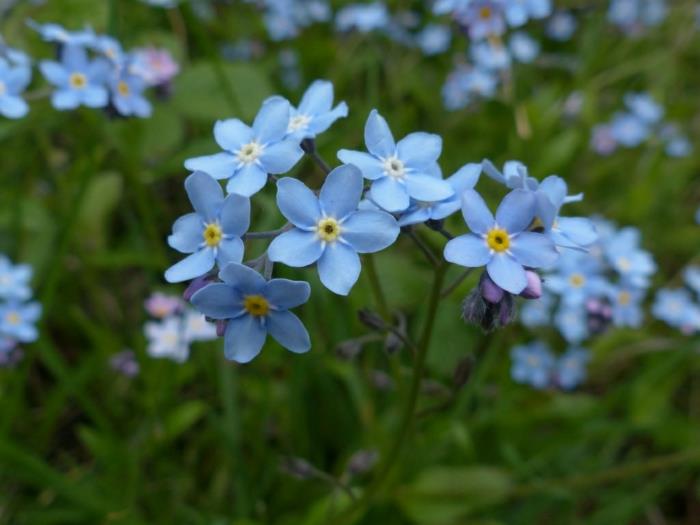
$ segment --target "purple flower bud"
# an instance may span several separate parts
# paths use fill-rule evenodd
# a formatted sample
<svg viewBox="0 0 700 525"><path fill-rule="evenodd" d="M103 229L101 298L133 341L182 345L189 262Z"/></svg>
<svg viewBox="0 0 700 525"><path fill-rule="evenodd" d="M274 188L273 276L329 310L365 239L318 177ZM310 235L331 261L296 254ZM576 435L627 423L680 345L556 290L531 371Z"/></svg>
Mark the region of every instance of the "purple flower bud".
<svg viewBox="0 0 700 525"><path fill-rule="evenodd" d="M539 299L542 294L542 282L540 276L535 272L530 270L526 270L526 274L527 284L525 288L520 294L520 296L526 299Z"/></svg>
<svg viewBox="0 0 700 525"><path fill-rule="evenodd" d="M217 337L223 337L225 333L227 325L227 320L216 320L216 331Z"/></svg>
<svg viewBox="0 0 700 525"><path fill-rule="evenodd" d="M483 298L490 303L497 304L501 302L506 292L493 282L486 272L484 272L479 286Z"/></svg>
<svg viewBox="0 0 700 525"><path fill-rule="evenodd" d="M352 476L357 476L365 473L371 470L377 462L379 458L379 453L375 450L360 450L351 456L348 462L347 469L347 473Z"/></svg>
<svg viewBox="0 0 700 525"><path fill-rule="evenodd" d="M194 294L198 291L206 286L213 281L213 277L207 275L196 278L192 281L186 289L183 294L184 299L189 302Z"/></svg>

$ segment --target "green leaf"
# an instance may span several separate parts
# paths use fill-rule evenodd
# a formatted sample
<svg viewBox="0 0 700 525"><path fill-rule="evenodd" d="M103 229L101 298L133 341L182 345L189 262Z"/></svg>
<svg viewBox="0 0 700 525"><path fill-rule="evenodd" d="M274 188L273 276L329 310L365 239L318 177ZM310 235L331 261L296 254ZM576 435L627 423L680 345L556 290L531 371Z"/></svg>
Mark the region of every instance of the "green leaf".
<svg viewBox="0 0 700 525"><path fill-rule="evenodd" d="M87 189L85 197L77 219L77 239L91 248L98 248L104 246L106 238L105 231L107 219L114 210L121 199L123 188L123 183L121 175L116 173L106 173L94 177Z"/></svg>

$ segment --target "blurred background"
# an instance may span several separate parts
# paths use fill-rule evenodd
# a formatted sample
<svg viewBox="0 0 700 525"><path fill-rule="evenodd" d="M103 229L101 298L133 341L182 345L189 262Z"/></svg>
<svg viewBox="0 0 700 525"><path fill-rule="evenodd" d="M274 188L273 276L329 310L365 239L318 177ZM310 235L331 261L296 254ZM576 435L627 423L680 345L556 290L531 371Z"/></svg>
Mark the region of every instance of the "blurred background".
<svg viewBox="0 0 700 525"><path fill-rule="evenodd" d="M700 338L656 319L650 311L658 288L683 286L683 270L699 256L700 152L694 143L698 134L700 34L698 3L684 0L666 1L662 17L615 15L609 1L556 1L549 13L518 27L536 48L533 58L514 50L503 68L491 49L480 59L465 24L423 1L389 2L372 12L348 12L349 3L200 0L162 6L136 0L5 1L0 6L0 34L7 45L25 51L34 62L55 58L56 49L26 22L57 23L74 32L88 26L117 38L126 49L153 46L167 50L180 67L167 88L148 92L153 108L150 118L122 118L98 109L54 110L38 68L25 96L31 109L23 119L0 119L0 253L33 267L32 289L43 308L38 338L0 370L0 524L296 524L476 525L562 523L663 525L700 523ZM250 122L267 96L280 93L296 105L307 86L319 77L334 82L336 101L346 100L350 113L317 139L318 152L333 166L339 148L363 149L363 127L370 109L378 108L398 138L417 130L441 134L445 143L440 162L445 177L467 162L520 160L538 180L556 173L586 199L570 205L569 215L598 216L639 230L641 247L656 261L640 327L612 327L584 341L590 356L583 379L573 388L535 388L512 379L511 349L541 339L558 356L570 346L554 324L527 328L517 321L489 335L461 320L461 302L478 281L473 273L441 301L413 430L383 490L357 515L346 514L367 488L395 438L411 372L411 353L359 321L358 309L379 310L365 270L349 298L338 297L319 285L316 272L282 267L275 274L310 281L314 293L300 314L311 334L313 351L299 357L269 341L260 357L244 367L224 360L221 341L193 342L187 361L153 358L143 326L153 319L143 304L154 292L179 296L185 287L164 283L163 271L180 258L165 242L174 220L191 209L183 188L185 159L218 151L211 132L215 120L234 117ZM373 258L389 309L404 320L407 334L418 334L431 278L431 266L403 235L397 244ZM637 141L594 131L625 111L625 94L646 92L663 110L663 123ZM283 225L271 185L253 198L253 230L272 230ZM291 174L318 188L324 174L307 158ZM504 192L497 184L485 180L478 189L494 205ZM421 237L439 253L445 240L425 227ZM445 226L454 233L467 232L459 213ZM512 46L510 25L491 45ZM431 38L422 34L430 23L444 28ZM459 75L483 72L482 84ZM452 267L446 282L459 278L462 268Z"/></svg>

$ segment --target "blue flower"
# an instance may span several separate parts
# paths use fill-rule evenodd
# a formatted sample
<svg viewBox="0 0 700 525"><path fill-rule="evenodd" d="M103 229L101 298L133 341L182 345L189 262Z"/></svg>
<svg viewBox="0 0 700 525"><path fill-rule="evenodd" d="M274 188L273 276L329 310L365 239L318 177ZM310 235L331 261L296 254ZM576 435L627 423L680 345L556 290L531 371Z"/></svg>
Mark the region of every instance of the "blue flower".
<svg viewBox="0 0 700 525"><path fill-rule="evenodd" d="M94 44L96 36L93 30L88 27L81 31L76 31L72 32L67 30L59 24L52 23L40 24L30 19L27 21L27 25L39 33L45 42L55 42L63 45L80 46L86 46Z"/></svg>
<svg viewBox="0 0 700 525"><path fill-rule="evenodd" d="M89 60L86 50L82 47L75 45L67 45L62 48L61 55L61 62L49 61L41 61L40 66L41 72L47 80L57 88L52 95L52 103L55 108L61 110L74 109L81 105L96 108L107 106L108 100L108 92L105 86L110 70L108 62L102 59Z"/></svg>
<svg viewBox="0 0 700 525"><path fill-rule="evenodd" d="M478 69L493 70L506 70L510 68L511 62L511 58L507 48L499 42L483 41L471 45L470 50L472 58Z"/></svg>
<svg viewBox="0 0 700 525"><path fill-rule="evenodd" d="M304 353L310 349L310 340L309 335L299 318L288 310L306 302L310 295L310 285L305 282L282 279L274 279L267 281L255 271L243 265L231 263L222 269L219 276L223 283L210 284L193 295L192 304L207 317L217 320L226 320L225 343L225 358L241 363L249 362L260 353L268 333L282 346L295 353Z"/></svg>
<svg viewBox="0 0 700 525"><path fill-rule="evenodd" d="M207 274L217 263L220 269L230 262L242 262L244 247L241 237L248 229L250 216L250 204L248 199L236 194L232 194L224 198L222 189L218 182L204 172L195 172L186 179L185 187L195 212L180 217L173 225L173 232L168 239L168 245L182 253L191 254L168 269L164 275L168 282L181 282Z"/></svg>
<svg viewBox="0 0 700 525"><path fill-rule="evenodd" d="M612 132L611 126L608 124L598 124L592 128L591 147L595 152L601 155L609 155L617 149L617 142Z"/></svg>
<svg viewBox="0 0 700 525"><path fill-rule="evenodd" d="M551 322L551 308L554 302L554 298L551 294L543 293L538 300L525 301L520 311L520 321L526 326L531 328L536 327L549 325Z"/></svg>
<svg viewBox="0 0 700 525"><path fill-rule="evenodd" d="M372 181L370 192L371 199L382 208L390 212L405 211L409 206L411 198L423 201L435 201L445 199L453 194L453 190L447 182L434 175L440 171L436 161L442 150L442 139L438 135L419 132L411 133L396 144L386 121L376 110L372 110L365 125L365 143L369 153L342 149L337 156L344 164L353 164L359 168L365 178Z"/></svg>
<svg viewBox="0 0 700 525"><path fill-rule="evenodd" d="M102 54L112 62L121 66L125 58L123 49L119 41L110 36L105 35L95 36L93 41L88 44L90 48Z"/></svg>
<svg viewBox="0 0 700 525"><path fill-rule="evenodd" d="M333 85L330 81L316 80L309 87L304 94L298 108L291 107L290 116L287 130L287 134L299 140L306 138L314 138L319 134L325 131L337 120L348 115L348 108L346 102L341 102L333 109Z"/></svg>
<svg viewBox="0 0 700 525"><path fill-rule="evenodd" d="M111 101L119 114L126 116L135 116L144 118L151 116L152 108L150 102L142 95L147 86L144 80L139 76L129 74L127 68L121 70L120 75L112 80L110 87L112 96Z"/></svg>
<svg viewBox="0 0 700 525"><path fill-rule="evenodd" d="M303 154L297 140L291 137L285 139L289 122L290 108L288 101L280 98L275 98L264 102L251 128L238 119L230 119L217 122L214 127L214 137L217 143L224 151L213 155L192 158L185 161L185 167L193 171L203 171L218 179L228 179L227 191L248 197L259 191L266 183L268 174L280 174L289 171L299 160Z"/></svg>
<svg viewBox="0 0 700 525"><path fill-rule="evenodd" d="M491 98L494 96L499 83L497 72L487 69L475 67L469 67L461 65L451 72L441 90L443 102L446 108L453 111L463 108L470 104L473 96L487 98Z"/></svg>
<svg viewBox="0 0 700 525"><path fill-rule="evenodd" d="M639 248L639 230L629 227L620 230L605 240L604 245L605 254L612 267L620 276L624 283L639 288L648 288L650 276L656 271L656 265L651 254Z"/></svg>
<svg viewBox="0 0 700 525"><path fill-rule="evenodd" d="M582 200L582 194L567 196L568 188L566 182L559 176L549 176L542 181L537 189L536 198L542 193L546 195L553 208L554 215L549 215L552 211L548 206L543 206L538 198L538 206L537 211L545 229L545 234L559 247L575 249L584 249L590 246L599 238L593 223L590 219L579 217L565 217L559 216L560 209L566 203Z"/></svg>
<svg viewBox="0 0 700 525"><path fill-rule="evenodd" d="M506 29L502 5L494 0L473 0L462 10L455 11L454 16L457 22L461 25L467 28L469 36L473 40L480 40L492 36L497 36L503 34Z"/></svg>
<svg viewBox="0 0 700 525"><path fill-rule="evenodd" d="M32 294L29 284L32 276L32 270L30 266L23 264L13 265L8 258L0 255L0 298L10 300L24 301L30 298Z"/></svg>
<svg viewBox="0 0 700 525"><path fill-rule="evenodd" d="M577 344L583 341L589 334L586 311L583 306L570 306L562 305L556 313L554 319L554 323L557 328L566 341L572 344Z"/></svg>
<svg viewBox="0 0 700 525"><path fill-rule="evenodd" d="M600 274L600 269L596 259L585 253L568 251L563 253L558 263L556 273L548 274L544 282L547 289L560 296L563 303L569 306L581 306L590 297L601 294L607 290L607 284Z"/></svg>
<svg viewBox="0 0 700 525"><path fill-rule="evenodd" d="M685 268L683 272L683 276L686 284L695 292L700 295L700 266L692 265Z"/></svg>
<svg viewBox="0 0 700 525"><path fill-rule="evenodd" d="M21 96L20 96L31 80L31 68L20 66L12 66L4 59L0 57L0 114L8 118L20 118L26 115L29 109L27 104Z"/></svg>
<svg viewBox="0 0 700 525"><path fill-rule="evenodd" d="M524 190L514 190L505 197L499 206L494 218L480 195L475 190L466 190L462 196L462 213L467 224L473 233L460 236L449 241L445 246L444 255L447 261L467 267L478 267L486 265L487 271L492 280L501 288L513 294L518 294L524 290L527 285L525 267L534 268L549 267L557 261L559 255L551 241L545 236L539 233L527 231L534 218L535 199L532 193Z"/></svg>
<svg viewBox="0 0 700 525"><path fill-rule="evenodd" d="M23 303L11 301L0 305L0 336L7 337L23 343L27 343L35 341L38 337L38 332L35 325L41 314L41 305L35 302L27 303Z"/></svg>
<svg viewBox="0 0 700 525"><path fill-rule="evenodd" d="M627 32L637 32L641 27L657 25L665 18L666 14L665 0L612 0L609 7L607 16L609 21Z"/></svg>
<svg viewBox="0 0 700 525"><path fill-rule="evenodd" d="M547 388L550 385L551 377L556 361L549 348L544 342L536 341L526 345L518 345L511 350L511 376L517 383L528 384L539 389Z"/></svg>
<svg viewBox="0 0 700 525"><path fill-rule="evenodd" d="M385 5L381 1L368 4L352 4L344 6L337 12L335 21L336 27L339 31L348 31L355 29L363 34L375 30L384 28L389 24L390 20L389 14Z"/></svg>
<svg viewBox="0 0 700 525"><path fill-rule="evenodd" d="M525 32L517 32L512 34L509 41L509 47L514 58L518 61L524 63L532 63L537 57L540 51L540 47L538 42Z"/></svg>
<svg viewBox="0 0 700 525"><path fill-rule="evenodd" d="M697 308L687 290L683 289L660 289L656 295L652 308L652 313L656 318L661 320L672 326L679 328L684 328L689 326L692 318L692 311Z"/></svg>
<svg viewBox="0 0 700 525"><path fill-rule="evenodd" d="M416 36L416 42L418 46L424 54L430 56L439 54L448 50L451 42L452 33L448 26L435 24L427 24Z"/></svg>
<svg viewBox="0 0 700 525"><path fill-rule="evenodd" d="M505 0L505 4L504 13L508 24L514 27L518 27L524 25L530 19L539 19L544 18L550 15L552 10L551 0Z"/></svg>
<svg viewBox="0 0 700 525"><path fill-rule="evenodd" d="M469 163L464 166L446 180L453 190L454 194L446 199L431 202L411 200L411 204L407 210L400 215L398 222L399 226L405 226L424 222L428 220L441 220L458 211L461 207L461 196L464 191L468 189L473 189L478 181L481 171L481 164L477 163Z"/></svg>
<svg viewBox="0 0 700 525"><path fill-rule="evenodd" d="M383 211L358 210L363 188L361 172L354 166L346 165L334 169L328 176L318 197L300 181L290 178L282 178L278 183L277 203L281 212L295 227L275 238L267 249L270 260L296 267L303 267L317 262L320 280L330 291L346 296L359 277L361 266L358 253L373 253L388 247L396 240L400 230L394 218Z"/></svg>
<svg viewBox="0 0 700 525"><path fill-rule="evenodd" d="M265 0L264 5L265 9L264 22L271 39L277 41L293 38L299 35L300 29L309 25L314 22L327 21L331 15L330 7L325 1L317 0Z"/></svg>
<svg viewBox="0 0 700 525"><path fill-rule="evenodd" d="M627 147L635 147L639 145L648 138L650 131L647 123L634 114L628 113L616 113L610 123L610 131L613 138L619 143Z"/></svg>
<svg viewBox="0 0 700 525"><path fill-rule="evenodd" d="M568 41L572 36L576 29L577 23L576 19L573 14L567 11L557 11L548 21L546 27L546 34L551 38L558 41Z"/></svg>
<svg viewBox="0 0 700 525"><path fill-rule="evenodd" d="M643 313L640 304L644 296L643 292L639 289L628 286L619 286L617 287L611 287L608 291L607 295L612 305L613 321L616 326L627 326L636 328L640 326L643 320Z"/></svg>
<svg viewBox="0 0 700 525"><path fill-rule="evenodd" d="M590 358L590 354L588 350L581 348L570 348L557 360L555 374L556 383L562 388L568 390L574 389L578 386L585 380L587 364Z"/></svg>
<svg viewBox="0 0 700 525"><path fill-rule="evenodd" d="M624 97L624 102L631 113L647 124L655 124L660 121L664 114L664 108L654 101L648 93L627 93Z"/></svg>

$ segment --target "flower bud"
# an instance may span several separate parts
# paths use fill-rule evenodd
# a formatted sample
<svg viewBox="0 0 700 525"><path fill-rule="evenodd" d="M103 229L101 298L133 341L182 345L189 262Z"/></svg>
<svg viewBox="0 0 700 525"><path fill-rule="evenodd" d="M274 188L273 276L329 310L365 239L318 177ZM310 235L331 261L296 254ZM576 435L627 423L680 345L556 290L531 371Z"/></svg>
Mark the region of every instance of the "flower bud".
<svg viewBox="0 0 700 525"><path fill-rule="evenodd" d="M362 350L362 343L357 339L349 339L338 344L335 349L336 356L341 359L348 360L355 358Z"/></svg>
<svg viewBox="0 0 700 525"><path fill-rule="evenodd" d="M313 478L315 475L316 469L305 459L297 457L287 457L282 460L280 464L280 469L284 472L298 479L304 480Z"/></svg>
<svg viewBox="0 0 700 525"><path fill-rule="evenodd" d="M379 331L385 331L385 323L383 319L376 313L368 309L360 309L358 313L359 320L364 324L371 329Z"/></svg>
<svg viewBox="0 0 700 525"><path fill-rule="evenodd" d="M482 297L490 303L497 304L501 302L504 296L505 291L495 284L492 279L488 276L487 272L483 272L479 285Z"/></svg>
<svg viewBox="0 0 700 525"><path fill-rule="evenodd" d="M520 294L520 296L526 299L539 299L542 294L542 281L539 275L535 272L530 270L526 270L526 274L527 284L525 288Z"/></svg>
<svg viewBox="0 0 700 525"><path fill-rule="evenodd" d="M190 301L192 296L198 291L214 281L213 277L209 275L204 275L193 280L188 286L183 293L183 297L186 301Z"/></svg>
<svg viewBox="0 0 700 525"><path fill-rule="evenodd" d="M217 320L215 321L216 327L216 333L218 337L223 337L225 333L228 321L226 320Z"/></svg>
<svg viewBox="0 0 700 525"><path fill-rule="evenodd" d="M378 460L379 456L378 452L375 450L361 450L353 454L349 460L346 471L351 476L357 476L365 473L369 471L374 467Z"/></svg>

